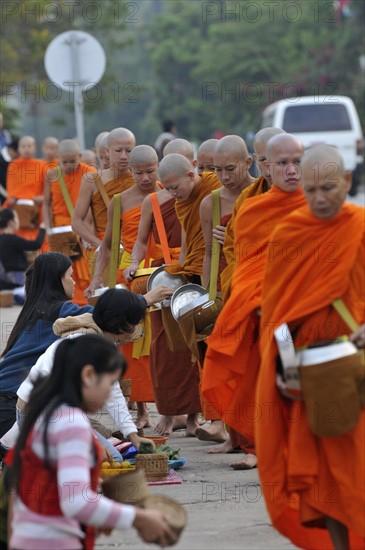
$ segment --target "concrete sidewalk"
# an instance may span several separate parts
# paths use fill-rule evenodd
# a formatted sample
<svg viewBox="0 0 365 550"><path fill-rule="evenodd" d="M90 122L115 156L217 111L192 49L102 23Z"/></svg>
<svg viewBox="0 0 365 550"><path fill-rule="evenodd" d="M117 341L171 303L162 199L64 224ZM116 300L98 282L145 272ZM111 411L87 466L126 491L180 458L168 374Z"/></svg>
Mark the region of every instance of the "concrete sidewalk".
<svg viewBox="0 0 365 550"><path fill-rule="evenodd" d="M249 471L234 471L227 464L239 458L240 454L226 455L208 455L207 450L215 444L184 437L184 429L172 434L168 441L169 446L181 449L181 456L187 457L187 463L177 472L184 482L180 485L174 485L151 487L151 494L163 494L171 497L183 504L188 514L188 524L175 548L187 550L210 549L242 550L249 549L286 549L295 548L288 541L280 536L270 525L259 483L257 469ZM126 532L114 531L110 537L103 536L97 539L96 550L131 549L148 549L156 546L142 543L134 529ZM20 307L15 306L11 308L0 309L0 318L1 332L0 349L4 349L6 341L20 311ZM159 416L154 405L150 403L149 412L154 425ZM153 429L147 429L144 434L154 434ZM106 424L111 425L110 418L105 417Z"/></svg>

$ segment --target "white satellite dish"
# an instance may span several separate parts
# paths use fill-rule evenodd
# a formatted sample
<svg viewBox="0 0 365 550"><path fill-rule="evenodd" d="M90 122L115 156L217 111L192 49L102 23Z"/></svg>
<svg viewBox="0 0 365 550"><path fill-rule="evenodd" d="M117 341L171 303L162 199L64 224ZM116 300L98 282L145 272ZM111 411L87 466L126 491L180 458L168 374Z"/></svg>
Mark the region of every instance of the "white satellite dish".
<svg viewBox="0 0 365 550"><path fill-rule="evenodd" d="M91 35L85 32L77 30L73 30L62 33L54 38L47 48L44 59L45 69L50 80L56 84L62 89L74 93L74 99L76 126L76 132L80 147L84 149L83 106L83 102L82 91L85 91L94 86L100 81L105 71L106 61L105 53L100 43Z"/></svg>

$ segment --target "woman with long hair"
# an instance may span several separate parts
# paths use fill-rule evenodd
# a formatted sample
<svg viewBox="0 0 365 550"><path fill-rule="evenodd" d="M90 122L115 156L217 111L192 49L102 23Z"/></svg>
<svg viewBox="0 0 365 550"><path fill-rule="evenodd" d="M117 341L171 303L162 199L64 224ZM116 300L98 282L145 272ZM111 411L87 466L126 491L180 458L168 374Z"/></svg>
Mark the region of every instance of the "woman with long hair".
<svg viewBox="0 0 365 550"><path fill-rule="evenodd" d="M126 363L114 344L97 335L87 335L62 341L56 351L51 376L41 379L32 392L23 425L14 451L11 476L15 495L13 510L12 531L9 544L12 549L45 549L54 548L56 543L58 549L70 549L93 548L94 528L122 530L134 526L144 541L157 543L163 546L176 542L176 537L160 512L146 510L116 503L96 493L100 460L100 451L85 414L102 406L109 396L113 383L119 379L126 367Z"/></svg>
<svg viewBox="0 0 365 550"><path fill-rule="evenodd" d="M60 317L79 315L94 310L91 306L80 307L68 301L72 299L75 285L72 276L73 272L71 260L63 254L50 252L38 256L33 265L29 268L30 273L26 275L26 299L23 307L9 337L0 362L0 436L7 432L15 420L16 391L28 374L29 370L36 362L39 357L57 338L52 329L53 322ZM3 322L3 334L6 334L6 326Z"/></svg>

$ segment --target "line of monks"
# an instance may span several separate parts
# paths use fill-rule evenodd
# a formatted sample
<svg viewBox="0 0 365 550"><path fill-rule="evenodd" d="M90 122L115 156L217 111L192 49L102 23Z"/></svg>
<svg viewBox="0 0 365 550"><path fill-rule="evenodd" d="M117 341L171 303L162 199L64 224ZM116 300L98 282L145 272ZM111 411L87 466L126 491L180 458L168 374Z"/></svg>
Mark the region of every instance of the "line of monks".
<svg viewBox="0 0 365 550"><path fill-rule="evenodd" d="M131 400L138 403L137 428L150 426L146 403L155 402L161 418L155 429L162 434L186 426L186 435L221 443L209 449L211 453L243 452L241 460L230 464L235 469L259 468L260 481L273 525L300 548L364 548L365 429L363 408L353 431L334 438L317 438L310 430L303 401L289 399L278 364L278 351L272 331L283 322L289 324L297 347L348 334L360 349L365 344L364 209L345 202L352 175L345 173L341 155L334 147L318 145L305 152L299 140L278 128L264 128L255 135L254 154L262 175L254 180L249 171L252 160L242 137L231 135L201 143L196 161L192 144L183 139L175 139L166 145L160 163L152 146L136 144L133 132L123 127L99 134L94 145L98 161L82 162L76 141L50 139L51 151L45 161L35 159L35 141L27 135L19 140L19 158L10 164L7 183L9 207L24 198L43 206L40 212L47 229L71 225L82 245L82 254L73 261L77 303L83 304L99 286L108 285L108 270L113 254L116 204L122 251L115 279L133 289L138 268L166 265L154 203L161 213L171 262L165 270L208 288L213 258L219 254L219 291L224 303L213 330L198 353L186 343L173 347L165 328L175 322L168 309L150 311L145 321L144 338L122 348L129 362L128 378L133 379ZM353 333L331 305L336 298L342 298L360 328ZM213 224L213 191L219 191L219 225ZM66 202L61 178L67 189L71 205ZM199 413L203 412L206 423L199 425ZM22 235L31 238L30 230L20 229Z"/></svg>

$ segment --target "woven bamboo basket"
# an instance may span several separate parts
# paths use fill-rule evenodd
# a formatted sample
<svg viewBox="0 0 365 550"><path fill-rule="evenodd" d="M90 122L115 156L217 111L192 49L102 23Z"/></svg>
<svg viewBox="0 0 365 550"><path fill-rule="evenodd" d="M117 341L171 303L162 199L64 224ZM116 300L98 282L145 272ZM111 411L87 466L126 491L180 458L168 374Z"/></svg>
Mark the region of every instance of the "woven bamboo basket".
<svg viewBox="0 0 365 550"><path fill-rule="evenodd" d="M144 508L148 509L159 510L163 513L169 525L175 532L179 536L187 524L187 513L181 504L173 499L170 498L163 495L153 495L146 498L143 504Z"/></svg>
<svg viewBox="0 0 365 550"><path fill-rule="evenodd" d="M148 481L162 481L166 479L169 472L168 459L167 454L141 454L137 455L136 460L136 464L137 468L141 468L144 470L146 477Z"/></svg>

